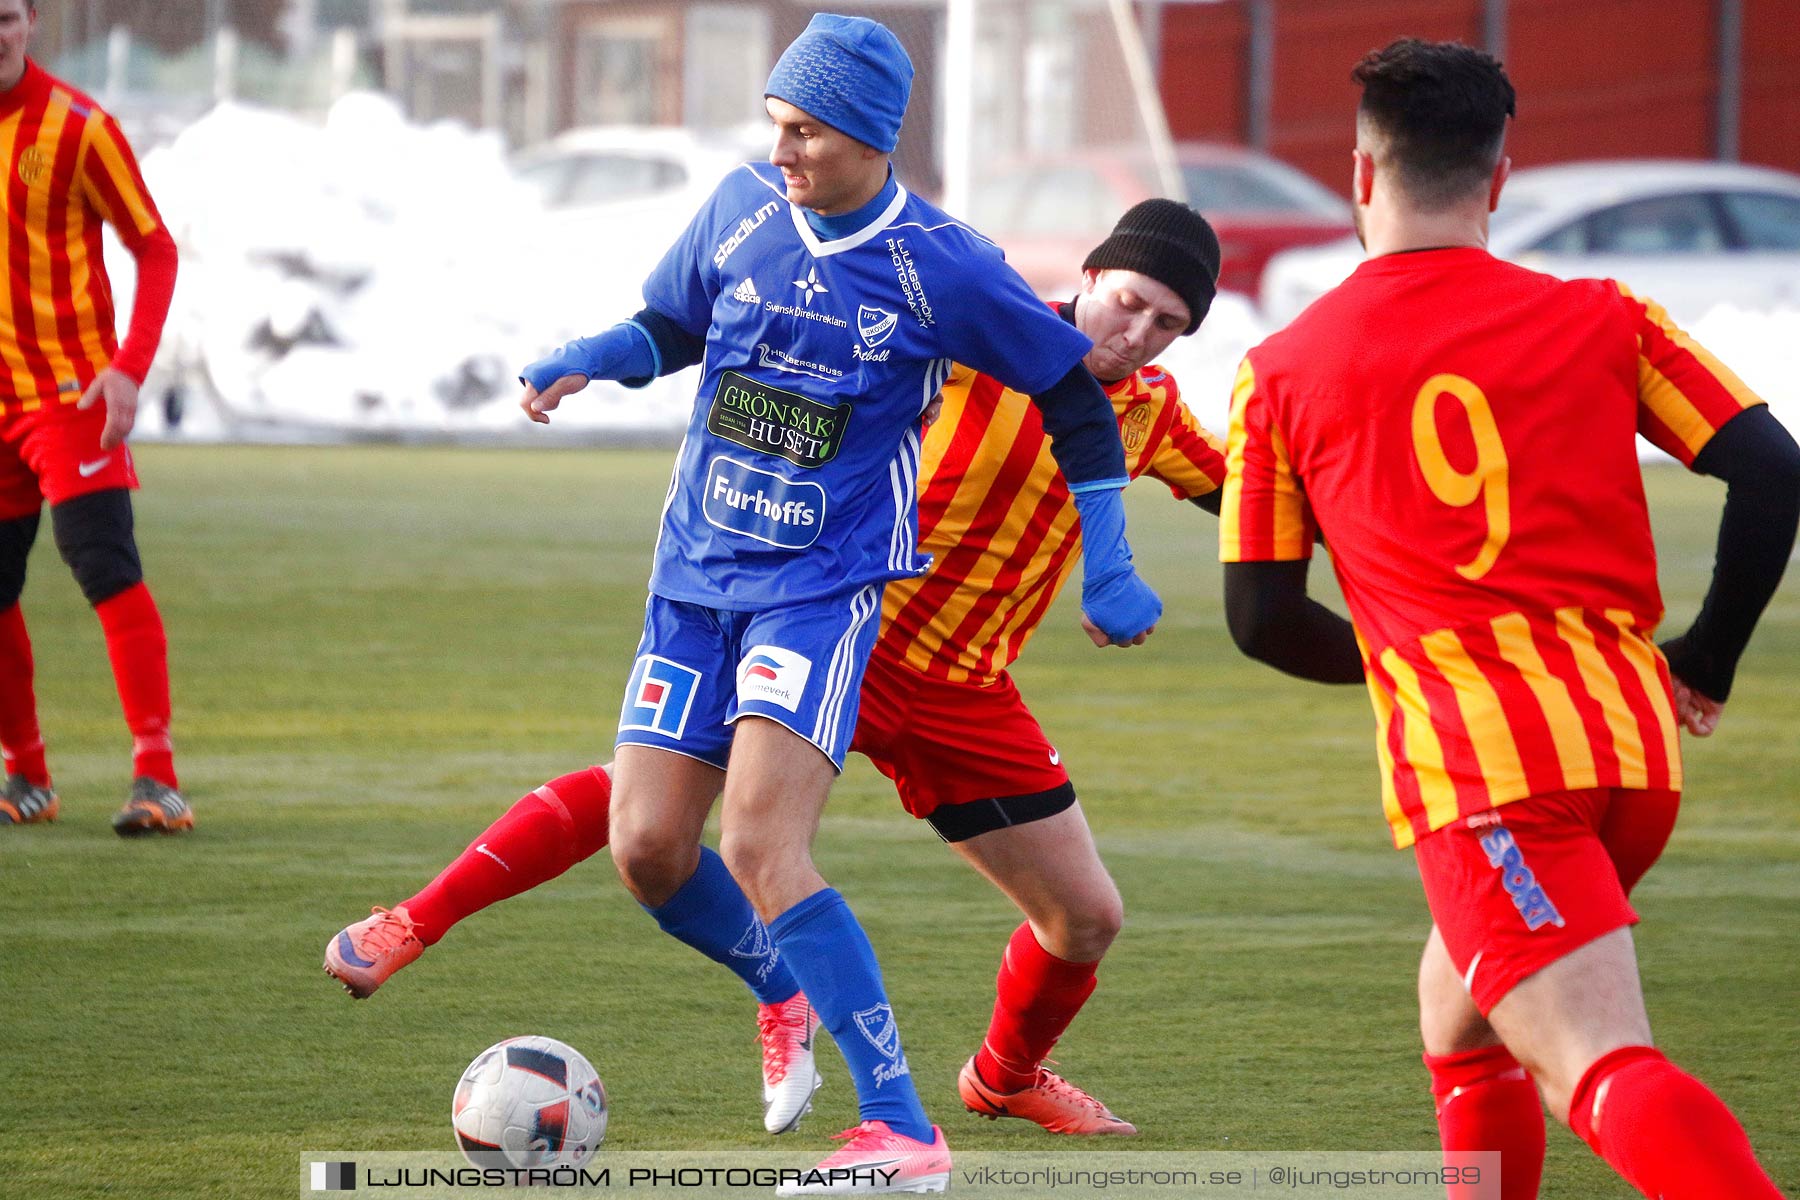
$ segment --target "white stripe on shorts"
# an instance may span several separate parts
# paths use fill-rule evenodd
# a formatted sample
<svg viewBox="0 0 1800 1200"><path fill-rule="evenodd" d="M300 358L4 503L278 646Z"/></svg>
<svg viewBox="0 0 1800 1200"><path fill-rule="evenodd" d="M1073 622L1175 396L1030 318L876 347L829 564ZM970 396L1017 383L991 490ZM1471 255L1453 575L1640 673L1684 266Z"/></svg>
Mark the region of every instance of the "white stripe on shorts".
<svg viewBox="0 0 1800 1200"><path fill-rule="evenodd" d="M870 584L853 595L850 604L852 619L834 648L825 685L825 692L811 740L834 755L841 732L836 727L841 718L851 681L859 678L860 674L854 663L855 645L861 630L879 610L882 584Z"/></svg>

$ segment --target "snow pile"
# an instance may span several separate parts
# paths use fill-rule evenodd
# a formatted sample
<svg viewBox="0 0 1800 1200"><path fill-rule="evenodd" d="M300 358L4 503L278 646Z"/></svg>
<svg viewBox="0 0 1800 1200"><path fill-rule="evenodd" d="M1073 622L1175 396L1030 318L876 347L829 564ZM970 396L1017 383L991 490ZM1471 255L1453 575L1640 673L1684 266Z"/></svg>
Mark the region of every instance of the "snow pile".
<svg viewBox="0 0 1800 1200"><path fill-rule="evenodd" d="M690 369L637 392L599 381L562 406L548 429L532 426L516 408L518 369L565 340L602 330L641 307L640 283L711 187L577 212L548 210L509 170L498 137L448 123L415 126L384 96L361 92L337 101L323 126L239 103L220 105L143 161L148 182L182 250L180 281L141 419L140 437L166 432L159 398L176 387L189 399L182 436L310 440L362 436L586 437L636 430L673 435L691 411L698 372ZM1689 331L1763 395L1792 428L1800 428L1800 309L1759 312L1725 306L1702 316ZM1162 358L1205 425L1223 436L1234 373L1243 354L1274 329L1245 296L1220 294L1200 332L1177 340ZM106 257L122 308L128 308L134 278L130 258L113 242Z"/></svg>
<svg viewBox="0 0 1800 1200"><path fill-rule="evenodd" d="M544 212L536 193L511 176L498 139L451 124L410 126L387 97L356 93L337 102L323 126L243 104L222 104L144 161L144 175L183 253L180 280L151 389L182 386L196 416L183 433L266 437L521 432L531 427L516 407L518 368L561 342L605 327L640 308L639 286L655 257L679 232L690 213L640 212L606 244L562 244L571 231ZM555 428L673 427L686 416L696 383L691 371L638 392L598 383L557 414ZM130 258L108 254L118 294L131 295ZM160 420L150 411L144 433L155 435Z"/></svg>

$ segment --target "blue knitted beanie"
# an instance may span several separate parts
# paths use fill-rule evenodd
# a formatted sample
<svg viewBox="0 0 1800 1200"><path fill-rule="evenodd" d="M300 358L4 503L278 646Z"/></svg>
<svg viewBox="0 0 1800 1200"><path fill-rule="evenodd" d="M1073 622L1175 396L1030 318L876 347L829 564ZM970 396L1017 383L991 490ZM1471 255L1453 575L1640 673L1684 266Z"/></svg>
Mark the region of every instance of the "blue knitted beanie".
<svg viewBox="0 0 1800 1200"><path fill-rule="evenodd" d="M814 16L803 33L782 53L769 78L764 95L782 99L821 121L883 152L891 153L895 147L909 97L913 71L909 56L893 33L880 23L864 18L821 13Z"/></svg>

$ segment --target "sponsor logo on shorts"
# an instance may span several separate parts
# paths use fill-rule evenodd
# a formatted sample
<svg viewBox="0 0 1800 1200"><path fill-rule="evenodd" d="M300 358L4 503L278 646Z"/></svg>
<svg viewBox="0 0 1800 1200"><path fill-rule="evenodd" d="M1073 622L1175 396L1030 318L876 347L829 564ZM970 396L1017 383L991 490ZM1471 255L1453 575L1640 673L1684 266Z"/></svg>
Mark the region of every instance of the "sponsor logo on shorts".
<svg viewBox="0 0 1800 1200"><path fill-rule="evenodd" d="M79 463L77 469L79 475L84 478L92 477L107 466L111 460L111 456L109 455L93 461Z"/></svg>
<svg viewBox="0 0 1800 1200"><path fill-rule="evenodd" d="M749 648L739 664L737 674L738 699L740 704L755 700L774 704L794 713L798 711L813 664L810 658L779 646L760 645Z"/></svg>
<svg viewBox="0 0 1800 1200"><path fill-rule="evenodd" d="M1546 925L1564 927L1564 920L1524 860L1523 853L1509 830L1498 826L1478 839L1491 865L1502 872L1501 883L1530 931L1534 931Z"/></svg>
<svg viewBox="0 0 1800 1200"><path fill-rule="evenodd" d="M819 484L793 481L725 456L718 456L708 465L702 509L707 520L716 527L785 549L804 549L818 540L825 516L826 494Z"/></svg>
<svg viewBox="0 0 1800 1200"><path fill-rule="evenodd" d="M797 466L812 469L832 460L839 452L852 411L851 404L827 405L792 391L766 384L734 371L724 371L717 385L707 419L707 431L734 444L780 457Z"/></svg>
<svg viewBox="0 0 1800 1200"><path fill-rule="evenodd" d="M653 654L638 657L628 687L619 729L654 732L678 740L682 737L701 677L700 672Z"/></svg>

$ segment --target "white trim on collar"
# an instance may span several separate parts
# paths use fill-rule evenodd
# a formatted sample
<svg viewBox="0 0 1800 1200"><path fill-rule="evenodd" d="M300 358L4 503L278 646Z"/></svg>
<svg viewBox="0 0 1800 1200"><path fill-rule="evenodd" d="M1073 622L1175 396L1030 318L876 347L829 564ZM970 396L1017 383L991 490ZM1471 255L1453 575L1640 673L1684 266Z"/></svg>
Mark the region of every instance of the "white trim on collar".
<svg viewBox="0 0 1800 1200"><path fill-rule="evenodd" d="M865 244L890 225L899 214L908 198L908 191L896 181L896 195L884 211L866 226L842 238L822 242L803 214L800 206L789 203L789 208L796 230L803 243L813 256L821 258L853 249Z"/></svg>

